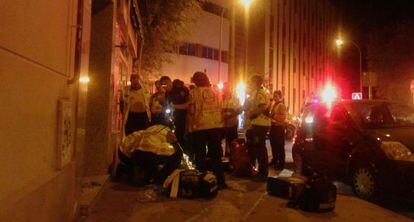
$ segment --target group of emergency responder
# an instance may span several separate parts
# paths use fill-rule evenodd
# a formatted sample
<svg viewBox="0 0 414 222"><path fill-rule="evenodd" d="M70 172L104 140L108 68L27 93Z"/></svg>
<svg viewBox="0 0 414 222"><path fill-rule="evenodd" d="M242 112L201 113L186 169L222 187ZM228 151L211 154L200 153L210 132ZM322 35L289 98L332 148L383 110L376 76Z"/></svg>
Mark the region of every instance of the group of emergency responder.
<svg viewBox="0 0 414 222"><path fill-rule="evenodd" d="M269 137L271 142L273 159L270 165L279 170L284 169L285 157L284 145L285 137L285 131L284 127L287 113L283 100L281 91L275 91L272 98L267 89L263 86L264 80L260 75L253 75L250 79L248 86L249 91L244 106L240 104L238 96L228 86L221 89L211 84L207 75L202 72L195 72L191 79L192 85L187 88L183 81L177 79L173 81L167 76L163 76L155 82L155 91L152 95L140 84L139 75L131 75L131 83L124 108L125 118L125 132L127 144L138 131L149 129L149 134L156 134L162 132L160 125L167 127L175 134L165 132L167 142L181 145L182 149L195 163L197 170L202 171L212 171L216 176L219 188L226 188L222 158L223 154L227 156L232 155L229 151L230 142L238 138L239 115L244 112L244 126L246 130L247 147L252 165L256 166L258 160L258 172L254 175L254 179L265 180L268 175L268 155L265 142L270 129ZM165 166L159 180L161 181L178 166L182 151L173 146L174 152L165 154L165 150L152 151L152 155L145 154L145 149L132 161L147 161L163 162ZM223 150L222 143L223 138L227 143ZM124 147L131 147L133 142Z"/></svg>

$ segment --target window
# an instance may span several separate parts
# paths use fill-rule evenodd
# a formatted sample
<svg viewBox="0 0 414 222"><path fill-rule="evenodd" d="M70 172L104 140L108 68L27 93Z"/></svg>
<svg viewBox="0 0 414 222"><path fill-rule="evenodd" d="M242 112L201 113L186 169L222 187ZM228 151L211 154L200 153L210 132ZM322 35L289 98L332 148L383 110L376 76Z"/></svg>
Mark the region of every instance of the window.
<svg viewBox="0 0 414 222"><path fill-rule="evenodd" d="M207 48L208 51L206 52L208 52L207 57L209 59L213 59L213 49L211 48Z"/></svg>
<svg viewBox="0 0 414 222"><path fill-rule="evenodd" d="M293 73L296 73L296 58L294 58L293 61Z"/></svg>
<svg viewBox="0 0 414 222"><path fill-rule="evenodd" d="M295 15L297 12L298 4L298 0L294 0L294 11Z"/></svg>
<svg viewBox="0 0 414 222"><path fill-rule="evenodd" d="M188 44L188 55L192 56L196 56L197 54L197 46L194 44Z"/></svg>
<svg viewBox="0 0 414 222"><path fill-rule="evenodd" d="M296 88L293 88L293 113L295 113L296 101Z"/></svg>
<svg viewBox="0 0 414 222"><path fill-rule="evenodd" d="M196 46L196 56L201 57L202 57L203 51L203 46L198 44Z"/></svg>
<svg viewBox="0 0 414 222"><path fill-rule="evenodd" d="M208 48L204 46L202 48L202 58L207 58L208 56Z"/></svg>
<svg viewBox="0 0 414 222"><path fill-rule="evenodd" d="M222 51L222 59L221 57L222 61L223 62L227 63L228 61L228 52L226 51Z"/></svg>
<svg viewBox="0 0 414 222"><path fill-rule="evenodd" d="M179 48L179 54L183 55L187 55L188 53L188 43L186 43L182 44Z"/></svg>
<svg viewBox="0 0 414 222"><path fill-rule="evenodd" d="M274 57L273 56L274 51L275 50L271 49L269 51L269 69L273 69L273 61Z"/></svg>
<svg viewBox="0 0 414 222"><path fill-rule="evenodd" d="M294 39L293 40L295 44L297 41L297 32L295 28L294 30Z"/></svg>
<svg viewBox="0 0 414 222"><path fill-rule="evenodd" d="M304 73L302 73L304 77L306 74L306 63L304 60L303 64L303 68L302 66L303 72Z"/></svg>
<svg viewBox="0 0 414 222"><path fill-rule="evenodd" d="M339 105L336 105L332 110L331 112L330 119L332 122L339 123L347 123L348 121L348 119L345 111L343 107Z"/></svg>
<svg viewBox="0 0 414 222"><path fill-rule="evenodd" d="M209 47L198 44L190 43L184 43L179 46L176 46L176 51L172 51L169 53L177 53L181 55L194 56L218 61L219 59L219 51L220 50ZM221 61L227 63L228 61L228 52L226 51L221 51L222 55Z"/></svg>
<svg viewBox="0 0 414 222"><path fill-rule="evenodd" d="M219 50L215 49L213 51L213 59L218 61L219 59Z"/></svg>
<svg viewBox="0 0 414 222"><path fill-rule="evenodd" d="M303 38L303 47L306 48L307 44L307 38L306 33L304 33Z"/></svg>

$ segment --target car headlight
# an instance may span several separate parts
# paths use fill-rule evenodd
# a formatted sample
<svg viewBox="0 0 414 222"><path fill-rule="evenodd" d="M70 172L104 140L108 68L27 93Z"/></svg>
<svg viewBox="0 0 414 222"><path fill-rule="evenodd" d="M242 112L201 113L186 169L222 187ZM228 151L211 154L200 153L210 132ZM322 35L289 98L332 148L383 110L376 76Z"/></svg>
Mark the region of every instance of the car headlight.
<svg viewBox="0 0 414 222"><path fill-rule="evenodd" d="M406 146L399 142L393 141L384 141L381 143L381 147L389 159L393 160L402 161L410 161L414 162L414 155Z"/></svg>

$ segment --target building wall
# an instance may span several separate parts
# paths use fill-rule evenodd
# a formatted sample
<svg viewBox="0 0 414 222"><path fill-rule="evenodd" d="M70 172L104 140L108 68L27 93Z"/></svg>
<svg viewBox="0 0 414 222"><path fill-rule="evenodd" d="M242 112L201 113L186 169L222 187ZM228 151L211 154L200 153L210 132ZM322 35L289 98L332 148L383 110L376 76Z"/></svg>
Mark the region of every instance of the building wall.
<svg viewBox="0 0 414 222"><path fill-rule="evenodd" d="M134 26L130 16L133 10L139 23L140 19L137 0L120 0L116 1L106 0L94 1L92 5L91 32L91 41L89 66L91 81L88 86L88 94L86 99L87 109L85 116L85 146L88 148L83 151L82 176L88 176L101 175L106 174L109 166L113 160L113 153L118 148L122 138L123 124L122 114L119 107L120 101L123 97L123 89L127 87L128 80L134 69L134 61L138 59L139 38L140 34L138 28Z"/></svg>
<svg viewBox="0 0 414 222"><path fill-rule="evenodd" d="M335 9L330 4L328 0L273 0L269 1L257 0L253 4L249 12L248 57L247 66L248 74L257 73L264 75L267 87L273 91L280 90L284 91L285 102L289 109L290 113L298 114L305 102L309 100L313 95L318 95L326 82L333 77L332 44L336 29ZM235 54L244 50L246 40L241 32L235 39ZM244 14L239 12L235 19L235 29L239 28L244 21ZM236 59L236 67L244 65ZM240 75L235 71L234 76Z"/></svg>
<svg viewBox="0 0 414 222"><path fill-rule="evenodd" d="M0 112L0 135L2 155L0 155L0 221L67 221L73 216L76 206L75 202L76 196L74 157L70 158L70 162L58 171L57 157L58 99L66 99L71 103L72 111L76 107L74 93L77 89L76 84L70 85L66 82L73 77L75 42L77 1L65 0L58 1L48 0L29 1L19 0L1 0L0 5L0 73Z"/></svg>
<svg viewBox="0 0 414 222"><path fill-rule="evenodd" d="M178 52L170 54L171 63L164 63L161 70L161 74L170 76L174 79L176 78L181 79L187 83L190 83L190 77L197 71L205 71L209 76L212 83L218 83L218 69L219 64L218 60L202 58L196 56L180 55ZM191 26L189 35L183 42L197 44L219 50L221 16L206 11L202 11L202 13L195 23ZM222 29L222 51L229 52L230 22L226 15L223 20ZM223 82L227 81L228 66L228 62L222 62L221 65L220 80ZM220 1L216 0L214 3L221 6L221 5L225 6L226 1Z"/></svg>

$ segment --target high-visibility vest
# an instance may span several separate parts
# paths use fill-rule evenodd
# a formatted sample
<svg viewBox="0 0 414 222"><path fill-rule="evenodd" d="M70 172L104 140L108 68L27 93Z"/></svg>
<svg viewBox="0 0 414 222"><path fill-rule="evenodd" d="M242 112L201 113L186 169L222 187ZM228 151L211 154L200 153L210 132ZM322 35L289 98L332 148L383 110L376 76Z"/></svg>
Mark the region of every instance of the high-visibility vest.
<svg viewBox="0 0 414 222"><path fill-rule="evenodd" d="M287 113L286 107L283 102L276 102L278 103L273 103L270 110L271 110L270 114L271 118L271 121L272 125L277 126L284 126L286 125L286 121Z"/></svg>
<svg viewBox="0 0 414 222"><path fill-rule="evenodd" d="M219 94L210 87L196 87L190 91L190 101L189 105L193 107L193 112L191 118L191 128L192 132L209 129L221 128L223 127L222 110L221 102Z"/></svg>
<svg viewBox="0 0 414 222"><path fill-rule="evenodd" d="M264 89L260 88L252 93L253 94L249 97L248 106L248 113L252 112L253 110L258 109L259 105L264 105L269 106L270 100L270 94ZM264 126L270 126L270 118L266 115L262 113L255 118L253 119L249 119L249 113L246 117L247 121L249 125Z"/></svg>
<svg viewBox="0 0 414 222"><path fill-rule="evenodd" d="M143 130L137 131L131 134L124 138L122 147L122 151L128 156L132 153L137 150L145 152L150 152L156 154L156 155L169 156L175 153L175 150L172 144L169 143L167 139L167 134L172 131L167 127L162 125L155 125Z"/></svg>
<svg viewBox="0 0 414 222"><path fill-rule="evenodd" d="M237 126L238 124L238 115L235 115L234 112L239 112L240 108L241 110L241 105L239 101L236 97L232 96L233 97L224 99L223 104L222 111L223 109L224 126L226 127L230 127ZM230 115L232 116L227 116Z"/></svg>

